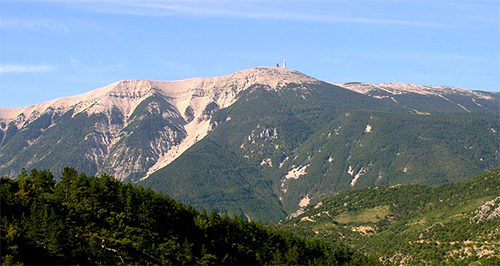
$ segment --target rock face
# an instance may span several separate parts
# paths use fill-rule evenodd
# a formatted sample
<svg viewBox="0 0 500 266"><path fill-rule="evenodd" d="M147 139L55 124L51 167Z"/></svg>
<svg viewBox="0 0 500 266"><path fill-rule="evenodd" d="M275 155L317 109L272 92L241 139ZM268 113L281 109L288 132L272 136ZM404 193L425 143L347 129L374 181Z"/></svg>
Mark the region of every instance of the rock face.
<svg viewBox="0 0 500 266"><path fill-rule="evenodd" d="M475 216L469 219L471 223L476 222L474 223L479 223L490 220L500 217L500 196L490 201L486 202L482 205L474 212Z"/></svg>
<svg viewBox="0 0 500 266"><path fill-rule="evenodd" d="M298 72L281 68L255 68L225 76L212 78L198 78L172 82L144 80L131 80L118 82L81 95L63 98L31 106L16 108L0 108L0 174L15 176L21 168L48 168L57 172L66 164L78 167L90 174L103 173L111 174L120 180L136 181L167 165L180 155L188 148L201 139L216 125L210 123L213 113L234 103L238 98L238 94L255 84L263 84L274 90L291 83L313 83L318 81Z"/></svg>

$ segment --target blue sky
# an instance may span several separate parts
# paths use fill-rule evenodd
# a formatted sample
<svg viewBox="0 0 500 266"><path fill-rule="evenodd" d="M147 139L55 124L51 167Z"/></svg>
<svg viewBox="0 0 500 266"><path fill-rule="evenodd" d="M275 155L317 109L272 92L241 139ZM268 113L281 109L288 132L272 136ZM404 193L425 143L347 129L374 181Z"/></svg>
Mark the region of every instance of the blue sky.
<svg viewBox="0 0 500 266"><path fill-rule="evenodd" d="M379 83L395 81L431 85L446 85L477 90L500 91L500 0L283 0L83 0L1 0L0 5L0 107L18 107L82 93L125 79L176 80L197 77L212 77L260 66L272 66L286 58L288 67L320 79L336 83L356 81Z"/></svg>

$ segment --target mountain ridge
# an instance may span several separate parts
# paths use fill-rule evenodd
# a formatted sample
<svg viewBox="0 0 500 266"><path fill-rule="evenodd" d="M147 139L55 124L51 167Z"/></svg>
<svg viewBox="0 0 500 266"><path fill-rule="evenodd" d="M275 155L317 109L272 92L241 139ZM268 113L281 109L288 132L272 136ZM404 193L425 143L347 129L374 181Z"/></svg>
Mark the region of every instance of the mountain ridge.
<svg viewBox="0 0 500 266"><path fill-rule="evenodd" d="M92 107L96 100L104 96L115 98L139 99L148 96L155 91L160 92L169 98L179 93L180 85L187 87L188 91L197 90L192 87L206 87L205 83L214 84L211 88L216 88L215 84L219 85L230 80L236 81L245 77L246 82L244 86L255 83L271 86L274 90L280 85L285 85L292 82L319 82L321 81L294 70L275 67L259 67L240 71L231 74L209 78L204 77L167 81L140 79L136 80L123 80L95 89L91 91L73 96L62 97L37 104L19 107L0 107L0 119L5 122L17 121L21 127L27 119L20 118L21 113L26 117L36 116L50 108L57 110L68 108L86 102L90 102L80 107L80 112ZM441 97L448 101L443 95L453 93L458 93L465 96L476 97L483 100L495 100L491 95L500 94L499 92L486 92L441 85L423 85L397 82L389 83L372 84L363 82L350 82L341 84L330 82L326 82L336 86L380 99L384 99L396 95L413 93L423 95L432 95ZM286 77L292 77L292 79L280 81L281 77L276 77L277 72ZM133 108L128 108L129 112L122 112L130 114L137 106ZM268 77L275 77L277 81L271 81ZM472 98L476 105L482 105ZM265 72L269 75L261 75ZM301 75L302 79L296 79ZM386 95L380 95L382 91ZM130 83L133 87L126 85Z"/></svg>
<svg viewBox="0 0 500 266"><path fill-rule="evenodd" d="M382 100L390 100L396 103L407 107L417 114L429 114L429 112L416 109L415 101L432 101L437 105L453 106L461 109L469 113L477 111L486 110L490 112L498 112L500 109L499 92L491 92L477 91L449 86L435 85L429 85L409 84L396 82L390 83L372 84L360 82L352 82L343 84L335 84L347 89ZM432 111L437 112L442 112L447 110L443 108L433 108Z"/></svg>
<svg viewBox="0 0 500 266"><path fill-rule="evenodd" d="M17 115L21 113L28 113L24 116L28 116L35 112L39 112L44 111L48 108L58 109L65 108L76 105L82 102L91 102L102 97L107 96L118 98L138 99L148 95L155 89L163 92L165 96L172 97L179 94L206 88L214 88L226 86L229 84L235 87L245 87L250 84L257 83L271 86L274 90L280 85L285 85L291 82L315 82L320 81L297 71L283 68L271 67L260 67L240 71L227 75L212 77L202 77L179 80L167 81L141 79L135 80L121 80L102 87L97 88L88 92L72 96L62 97L37 104L19 107L0 107L0 119L10 122L16 120ZM86 110L91 104L83 106L81 110ZM278 81L270 79L275 78L279 73ZM178 91L186 87L187 91ZM283 80L284 77L288 78Z"/></svg>
<svg viewBox="0 0 500 266"><path fill-rule="evenodd" d="M144 79L132 80L121 80L102 87L97 88L88 92L72 96L62 97L36 104L18 107L0 107L0 119L7 122L18 120L17 116L22 113L27 113L25 117L30 115L34 112L44 111L48 108L52 108L56 109L75 105L82 101L82 97L88 101L94 100L105 95L120 98L141 98L147 94L141 94L145 88L147 93L149 89L153 89L170 85L169 90L180 88L176 84L182 84L187 87L196 87L196 83L200 84L209 83L220 83L221 80L234 79L246 76L247 83L253 82L265 85L271 85L271 82L262 75L259 75L259 70L271 71L282 74L288 72L285 76L291 77L290 73L294 73L297 76L302 76L303 80L293 79L290 82L301 82L305 81L314 82L319 82L320 80L310 77L298 71L283 68L273 67L259 67L240 71L231 74L209 78L205 77L192 78L180 80L165 81ZM340 87L377 98L382 99L387 98L389 95L377 95L377 92L383 91L392 95L398 95L406 93L413 93L425 95L439 95L451 93L459 93L466 96L475 96L481 99L494 100L491 94L500 94L500 92L488 92L455 87L443 85L424 85L398 82L374 84L363 82L354 82L342 83L326 82ZM138 91L129 92L131 91L116 90L118 87L131 88L123 84L136 84L135 87L143 87ZM281 83L278 81L274 81L274 89ZM168 97L175 94L176 92L169 93L164 91ZM286 80L280 85L286 85ZM261 74L265 71L260 71Z"/></svg>

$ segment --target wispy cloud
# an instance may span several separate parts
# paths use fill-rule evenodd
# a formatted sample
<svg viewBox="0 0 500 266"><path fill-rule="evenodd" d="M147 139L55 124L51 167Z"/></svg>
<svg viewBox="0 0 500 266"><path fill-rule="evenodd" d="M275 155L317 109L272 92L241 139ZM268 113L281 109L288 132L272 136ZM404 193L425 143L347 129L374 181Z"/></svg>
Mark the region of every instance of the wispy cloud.
<svg viewBox="0 0 500 266"><path fill-rule="evenodd" d="M56 66L43 64L39 65L30 65L10 64L2 64L4 65L0 65L0 73L31 73L44 72L48 72L53 70L57 67Z"/></svg>
<svg viewBox="0 0 500 266"><path fill-rule="evenodd" d="M343 15L330 8L333 2L343 2L350 4L357 2L361 4L365 3L388 2L419 2L414 0L294 0L241 0L237 1L223 0L103 0L24 0L24 1L57 3L66 4L72 8L81 8L88 11L113 14L144 16L182 16L248 19L260 19L288 21L313 22L346 23L392 25L427 27L452 27L444 23L435 23L431 21L414 21L409 18L380 17L376 14ZM53 27L57 25L42 24L43 27Z"/></svg>
<svg viewBox="0 0 500 266"><path fill-rule="evenodd" d="M31 31L49 31L62 32L81 31L104 32L109 32L109 30L103 25L92 21L75 19L65 19L43 18L25 18L17 17L17 18L5 16L0 19L0 29L19 29Z"/></svg>
<svg viewBox="0 0 500 266"><path fill-rule="evenodd" d="M21 28L29 30L47 30L64 31L68 31L68 27L66 24L47 19L33 19L25 18L27 19L15 18L5 18L5 17L0 20L0 28Z"/></svg>
<svg viewBox="0 0 500 266"><path fill-rule="evenodd" d="M197 1L187 1L188 3L181 4L176 1L165 1L170 3L147 3L148 1L137 3L130 1L129 4L135 7L133 12L138 15L142 12L142 15L154 14L159 15L174 15L179 14L206 17L221 17L247 19L263 19L289 21L316 22L346 23L367 24L385 24L409 26L436 27L452 27L449 25L440 23L424 22L396 19L367 18L361 17L350 17L331 15L326 15L310 12L299 12L268 6L256 8L253 6L247 6L239 4L227 4L226 1L208 1L215 2L222 5L212 5L208 6ZM250 2L255 2L261 0L255 0ZM127 12L123 9L122 12ZM151 1L155 2L161 1Z"/></svg>

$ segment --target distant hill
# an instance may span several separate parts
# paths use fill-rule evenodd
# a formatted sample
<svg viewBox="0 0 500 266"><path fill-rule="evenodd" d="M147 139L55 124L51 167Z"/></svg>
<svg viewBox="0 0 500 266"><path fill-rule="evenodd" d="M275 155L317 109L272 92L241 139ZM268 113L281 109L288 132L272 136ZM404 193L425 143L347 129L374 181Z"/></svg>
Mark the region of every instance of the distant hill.
<svg viewBox="0 0 500 266"><path fill-rule="evenodd" d="M429 265L470 265L474 262L478 265L498 265L500 259L500 169L496 169L471 179L457 183L436 186L416 185L399 185L370 187L340 192L336 195L319 201L306 208L303 213L282 221L283 227L302 235L326 240L336 244L345 244L353 248L378 257L381 261L404 265L414 265L418 264Z"/></svg>
<svg viewBox="0 0 500 266"><path fill-rule="evenodd" d="M355 83L336 85L316 79L291 69L260 67L218 77L171 81L132 80L118 82L83 94L19 108L0 108L0 175L17 176L22 168L49 169L55 173L62 173L65 166L71 166L90 175L107 173L125 182L133 183L166 193L174 198L197 208L215 209L219 212L240 215L252 220L277 221L315 201L347 189L376 185L411 183L420 184L437 184L460 181L500 166L500 154L499 94L446 87L395 83L391 84L376 84Z"/></svg>

